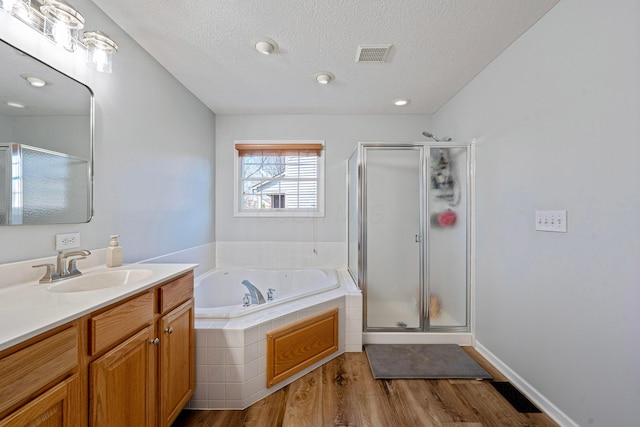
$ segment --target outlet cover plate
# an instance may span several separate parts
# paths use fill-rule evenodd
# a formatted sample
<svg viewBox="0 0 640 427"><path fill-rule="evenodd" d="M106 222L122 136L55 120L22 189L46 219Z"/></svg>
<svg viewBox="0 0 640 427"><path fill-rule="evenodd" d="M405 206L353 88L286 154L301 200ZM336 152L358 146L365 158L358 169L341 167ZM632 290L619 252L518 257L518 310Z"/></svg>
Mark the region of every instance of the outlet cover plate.
<svg viewBox="0 0 640 427"><path fill-rule="evenodd" d="M64 234L57 234L55 237L55 249L58 251L76 248L80 247L80 233L68 233Z"/></svg>
<svg viewBox="0 0 640 427"><path fill-rule="evenodd" d="M562 210L560 211L535 211L535 227L536 231L560 232L567 233L567 210Z"/></svg>

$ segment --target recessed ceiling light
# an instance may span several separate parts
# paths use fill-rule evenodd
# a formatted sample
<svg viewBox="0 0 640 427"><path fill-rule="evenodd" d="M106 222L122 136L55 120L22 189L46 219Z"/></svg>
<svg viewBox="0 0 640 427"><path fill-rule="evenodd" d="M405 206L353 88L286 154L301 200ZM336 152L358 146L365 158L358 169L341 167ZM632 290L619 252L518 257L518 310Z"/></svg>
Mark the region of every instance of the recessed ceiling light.
<svg viewBox="0 0 640 427"><path fill-rule="evenodd" d="M274 53L278 50L278 44L274 40L264 37L255 39L251 41L255 49L260 53L267 55Z"/></svg>
<svg viewBox="0 0 640 427"><path fill-rule="evenodd" d="M24 78L31 86L36 87L43 87L47 85L47 83L45 80L32 76L25 76Z"/></svg>
<svg viewBox="0 0 640 427"><path fill-rule="evenodd" d="M322 72L316 73L315 78L318 83L324 85L326 85L336 78L335 77L332 73L324 71Z"/></svg>
<svg viewBox="0 0 640 427"><path fill-rule="evenodd" d="M411 101L410 99L406 98L398 98L393 101L393 103L394 105L399 106L404 106L408 105Z"/></svg>
<svg viewBox="0 0 640 427"><path fill-rule="evenodd" d="M6 103L8 106L16 108L25 108L25 105L15 102L14 102L11 101Z"/></svg>

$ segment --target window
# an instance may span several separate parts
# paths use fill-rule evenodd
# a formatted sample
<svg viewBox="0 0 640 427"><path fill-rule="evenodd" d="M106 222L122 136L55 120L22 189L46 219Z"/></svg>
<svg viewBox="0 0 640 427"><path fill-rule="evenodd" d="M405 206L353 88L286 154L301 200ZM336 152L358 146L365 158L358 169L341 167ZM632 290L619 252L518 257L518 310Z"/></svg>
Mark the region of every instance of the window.
<svg viewBox="0 0 640 427"><path fill-rule="evenodd" d="M235 141L236 187L235 216L324 216L323 177L323 141Z"/></svg>

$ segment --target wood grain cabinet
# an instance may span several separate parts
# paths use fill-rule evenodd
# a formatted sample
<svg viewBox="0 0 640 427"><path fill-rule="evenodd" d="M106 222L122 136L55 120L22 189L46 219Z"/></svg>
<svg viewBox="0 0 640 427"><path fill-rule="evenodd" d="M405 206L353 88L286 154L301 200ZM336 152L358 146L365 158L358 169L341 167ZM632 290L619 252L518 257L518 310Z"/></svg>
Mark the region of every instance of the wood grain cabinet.
<svg viewBox="0 0 640 427"><path fill-rule="evenodd" d="M78 423L73 419L72 396L78 389L77 375L78 367L78 331L76 325L72 324L35 338L0 353L0 426L74 426Z"/></svg>
<svg viewBox="0 0 640 427"><path fill-rule="evenodd" d="M193 298L189 300L162 317L160 321L160 328L162 335L160 342L160 420L161 427L170 426L193 393L194 389L194 363L193 314Z"/></svg>
<svg viewBox="0 0 640 427"><path fill-rule="evenodd" d="M194 334L193 271L177 278L141 292L122 301L96 311L39 336L0 352L0 427L34 426L45 427L108 427L134 426L139 427L170 426L194 392Z"/></svg>

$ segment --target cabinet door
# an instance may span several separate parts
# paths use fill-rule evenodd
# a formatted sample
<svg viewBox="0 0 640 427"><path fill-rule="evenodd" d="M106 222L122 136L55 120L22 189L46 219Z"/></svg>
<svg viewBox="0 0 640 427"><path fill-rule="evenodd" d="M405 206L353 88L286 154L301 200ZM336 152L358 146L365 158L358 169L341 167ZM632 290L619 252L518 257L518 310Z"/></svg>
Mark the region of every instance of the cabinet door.
<svg viewBox="0 0 640 427"><path fill-rule="evenodd" d="M78 377L74 377L57 385L23 406L12 414L0 421L0 427L71 427L74 423L71 418L72 416L70 405L70 386L73 380Z"/></svg>
<svg viewBox="0 0 640 427"><path fill-rule="evenodd" d="M161 426L170 426L173 421L192 395L194 388L194 360L193 315L193 298L167 314L160 319L161 336L160 367L160 390Z"/></svg>
<svg viewBox="0 0 640 427"><path fill-rule="evenodd" d="M97 427L143 426L152 427L155 423L155 362L156 348L153 343L154 337L154 328L150 325L108 352L90 364L90 425Z"/></svg>

